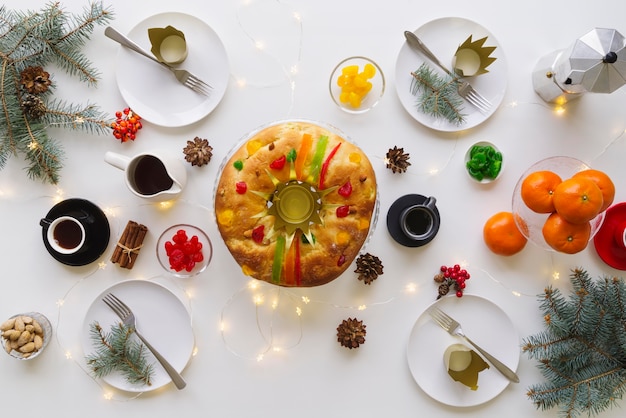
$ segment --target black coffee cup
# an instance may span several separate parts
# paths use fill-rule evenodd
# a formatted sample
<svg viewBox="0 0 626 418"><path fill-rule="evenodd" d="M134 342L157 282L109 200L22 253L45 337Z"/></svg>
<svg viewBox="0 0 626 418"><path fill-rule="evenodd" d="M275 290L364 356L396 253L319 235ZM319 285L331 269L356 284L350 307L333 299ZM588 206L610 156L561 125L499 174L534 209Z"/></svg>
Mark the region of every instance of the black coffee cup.
<svg viewBox="0 0 626 418"><path fill-rule="evenodd" d="M422 203L414 204L407 207L400 213L400 227L404 235L410 240L420 242L430 240L437 232L439 228L440 218L435 206L437 200L433 197L429 197Z"/></svg>

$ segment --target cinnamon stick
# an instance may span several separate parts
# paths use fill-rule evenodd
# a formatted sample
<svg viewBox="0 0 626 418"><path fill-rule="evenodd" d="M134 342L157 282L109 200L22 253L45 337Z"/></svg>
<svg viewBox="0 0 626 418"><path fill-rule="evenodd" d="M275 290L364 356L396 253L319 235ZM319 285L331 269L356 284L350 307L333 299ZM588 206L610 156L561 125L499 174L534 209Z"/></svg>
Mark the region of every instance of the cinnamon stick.
<svg viewBox="0 0 626 418"><path fill-rule="evenodd" d="M135 241L130 248L131 248L130 257L126 266L127 269L132 269L137 258L142 245L146 235L147 235L147 227L144 225L139 225L138 228L137 236Z"/></svg>
<svg viewBox="0 0 626 418"><path fill-rule="evenodd" d="M127 224L121 235L120 239L118 241L118 245L116 245L111 258L111 262L116 263L118 263L120 259L123 250L120 244L123 245L126 241L130 230L130 226L135 222L131 220Z"/></svg>
<svg viewBox="0 0 626 418"><path fill-rule="evenodd" d="M146 226L131 220L129 220L115 248L111 258L111 262L119 264L120 267L130 269L133 267L148 230Z"/></svg>

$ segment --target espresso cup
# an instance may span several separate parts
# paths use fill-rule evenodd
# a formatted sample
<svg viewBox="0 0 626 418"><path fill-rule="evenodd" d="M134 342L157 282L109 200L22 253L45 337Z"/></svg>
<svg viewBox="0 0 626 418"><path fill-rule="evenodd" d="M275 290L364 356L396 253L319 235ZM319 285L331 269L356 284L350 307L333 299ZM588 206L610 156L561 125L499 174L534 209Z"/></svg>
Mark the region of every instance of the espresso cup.
<svg viewBox="0 0 626 418"><path fill-rule="evenodd" d="M404 235L409 239L417 242L429 240L437 233L439 227L440 219L435 207L436 201L435 197L429 197L423 203L415 204L406 207L400 214L400 227Z"/></svg>
<svg viewBox="0 0 626 418"><path fill-rule="evenodd" d="M185 167L182 162L164 151L146 152L130 157L111 152L105 153L105 161L115 167L125 172L125 181L128 188L134 195L148 200L158 202L170 200L178 197L186 183L187 177Z"/></svg>
<svg viewBox="0 0 626 418"><path fill-rule="evenodd" d="M84 246L86 233L83 225L81 221L74 217L65 215L52 220L48 219L41 219L40 224L47 227L46 239L52 249L58 253L67 255L76 253Z"/></svg>

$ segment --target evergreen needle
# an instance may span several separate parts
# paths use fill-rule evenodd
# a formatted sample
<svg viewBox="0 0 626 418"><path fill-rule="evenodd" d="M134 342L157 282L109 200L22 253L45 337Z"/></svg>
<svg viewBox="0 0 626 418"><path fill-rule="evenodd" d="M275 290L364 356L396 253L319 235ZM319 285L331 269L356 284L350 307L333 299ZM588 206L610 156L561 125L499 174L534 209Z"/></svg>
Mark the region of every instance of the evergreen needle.
<svg viewBox="0 0 626 418"><path fill-rule="evenodd" d="M419 111L437 118L442 118L456 125L462 125L465 121L465 116L463 113L463 99L458 95L457 86L457 79L449 76L441 76L424 62L417 70L411 73L412 77L410 89L413 95L418 96L417 104Z"/></svg>
<svg viewBox="0 0 626 418"><path fill-rule="evenodd" d="M538 360L538 367L547 381L529 387L528 396L538 408L545 409L560 407L562 416L575 417L583 413L595 415L616 404L626 391L626 285L622 278L606 277L593 281L584 269L574 269L570 276L573 292L570 298L566 298L559 290L548 286L540 297L540 305L546 330L524 339L522 349L532 359Z"/></svg>

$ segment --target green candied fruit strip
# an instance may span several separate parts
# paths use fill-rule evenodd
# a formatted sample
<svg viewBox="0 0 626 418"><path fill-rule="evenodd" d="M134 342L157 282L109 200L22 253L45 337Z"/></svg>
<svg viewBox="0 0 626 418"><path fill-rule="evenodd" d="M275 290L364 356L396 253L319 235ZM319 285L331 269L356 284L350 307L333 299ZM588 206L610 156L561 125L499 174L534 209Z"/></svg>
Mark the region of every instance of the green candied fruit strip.
<svg viewBox="0 0 626 418"><path fill-rule="evenodd" d="M285 254L285 250L286 240L284 236L280 235L277 237L272 268L272 279L273 283L280 283L281 274L283 269L283 263Z"/></svg>
<svg viewBox="0 0 626 418"><path fill-rule="evenodd" d="M243 162L241 160L237 160L233 163L233 167L239 171L241 171L243 168Z"/></svg>
<svg viewBox="0 0 626 418"><path fill-rule="evenodd" d="M328 136L322 135L318 140L316 147L315 153L312 159L310 167L310 172L312 175L314 180L316 181L318 180L323 160L328 142Z"/></svg>
<svg viewBox="0 0 626 418"><path fill-rule="evenodd" d="M286 161L289 162L293 162L296 160L297 154L296 150L293 148L287 153L286 157Z"/></svg>

